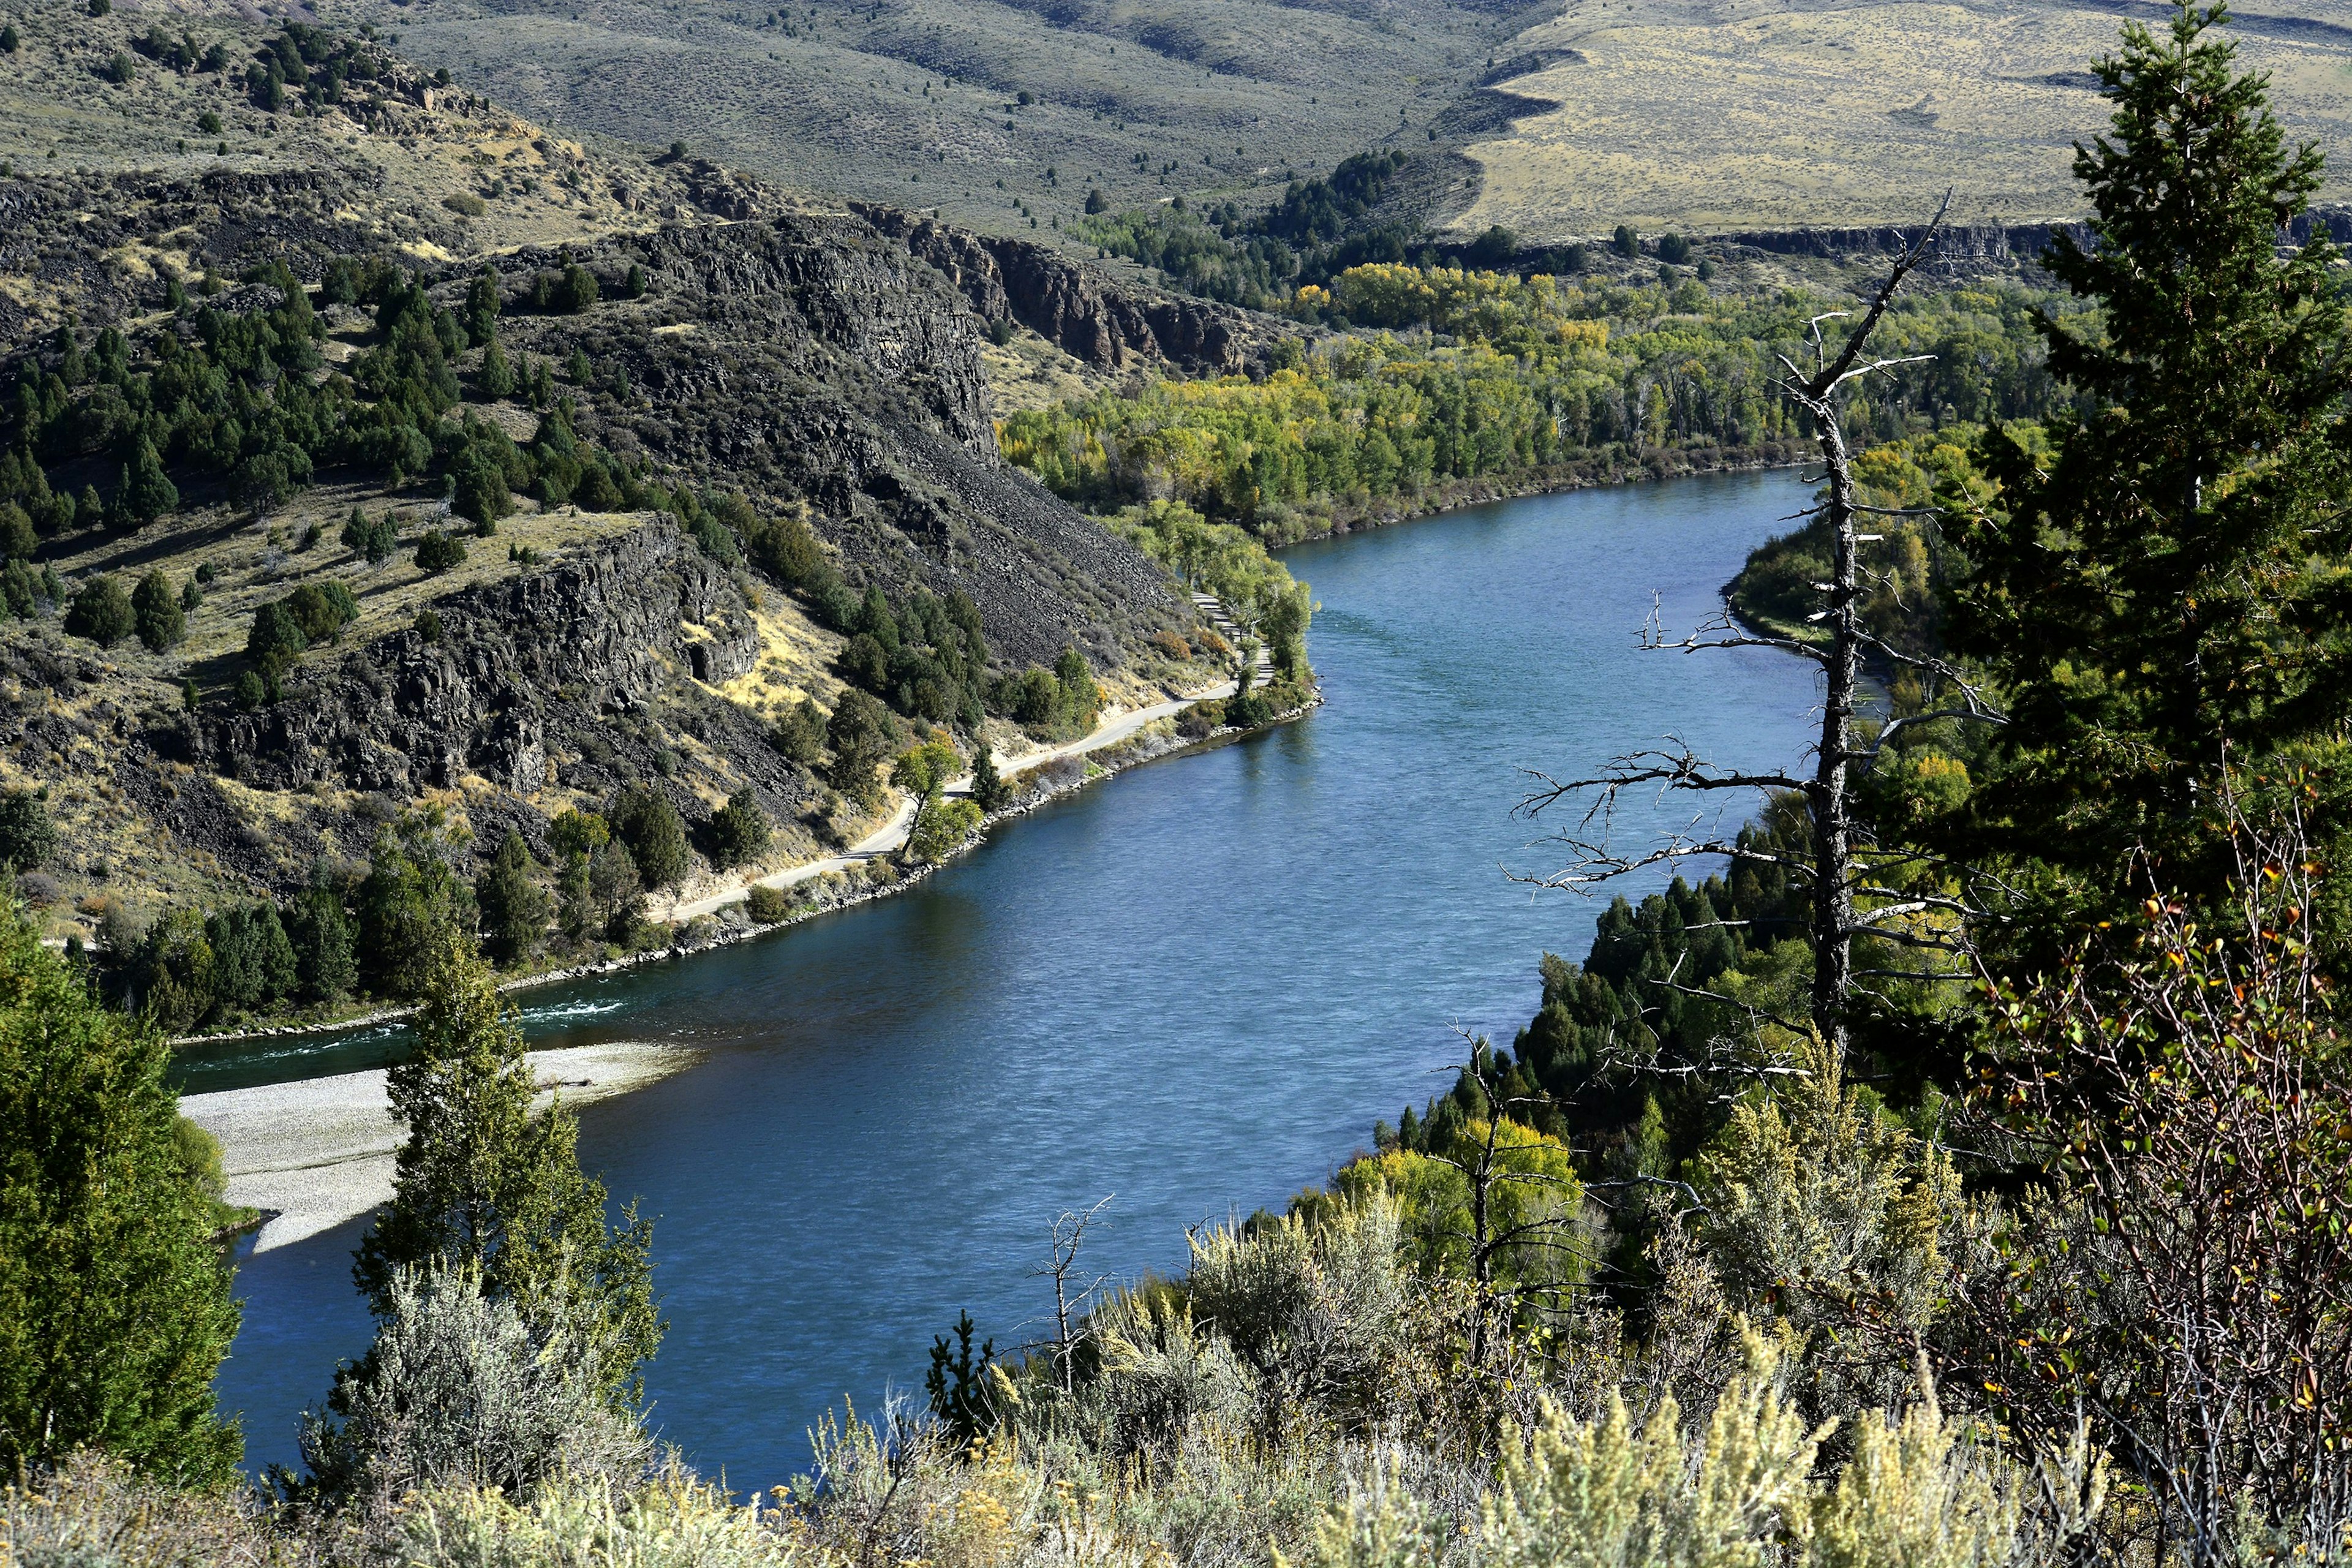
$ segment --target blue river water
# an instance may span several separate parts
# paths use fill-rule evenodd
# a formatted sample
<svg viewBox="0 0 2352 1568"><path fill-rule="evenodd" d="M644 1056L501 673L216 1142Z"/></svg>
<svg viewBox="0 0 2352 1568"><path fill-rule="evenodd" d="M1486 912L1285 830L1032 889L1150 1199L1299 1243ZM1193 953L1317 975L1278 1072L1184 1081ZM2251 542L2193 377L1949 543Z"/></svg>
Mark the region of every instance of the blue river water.
<svg viewBox="0 0 2352 1568"><path fill-rule="evenodd" d="M1051 1289L1033 1275L1056 1214L1116 1194L1090 1237L1087 1268L1124 1279L1183 1264L1186 1227L1282 1203L1368 1143L1372 1123L1444 1088L1465 1029L1507 1038L1534 1010L1541 951L1582 957L1599 904L1510 882L1503 869L1555 870L1560 852L1513 812L1535 769L1580 771L1672 734L1726 763L1798 763L1817 700L1810 665L1765 649L1670 655L1634 648L1654 595L1669 629L1705 618L1744 557L1802 502L1790 474L1716 477L1502 502L1286 552L1320 603L1310 644L1328 701L1305 720L1238 743L1145 765L994 832L987 845L908 891L724 951L528 995L524 1020L536 1046L654 1039L708 1053L691 1070L582 1111L583 1162L652 1216L667 1336L647 1378L655 1426L697 1466L741 1489L780 1483L805 1465L808 1426L846 1398L872 1413L890 1390L919 1397L930 1340L967 1308L1001 1351L1044 1334ZM218 1388L245 1421L251 1465L292 1461L296 1413L324 1395L337 1361L363 1351L370 1326L349 1279L361 1222L241 1264L245 1322ZM187 1088L348 1069L383 1047L366 1041L190 1060ZM1692 816L1687 796L1621 815L1629 841Z"/></svg>

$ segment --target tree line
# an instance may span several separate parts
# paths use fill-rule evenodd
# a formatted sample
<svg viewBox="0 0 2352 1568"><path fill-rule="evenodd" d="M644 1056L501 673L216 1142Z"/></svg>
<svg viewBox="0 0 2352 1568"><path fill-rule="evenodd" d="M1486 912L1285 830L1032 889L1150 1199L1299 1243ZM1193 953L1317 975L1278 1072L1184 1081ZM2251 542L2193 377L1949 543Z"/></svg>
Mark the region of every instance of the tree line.
<svg viewBox="0 0 2352 1568"><path fill-rule="evenodd" d="M1319 511L1421 493L1449 481L1521 476L1567 465L1640 468L1680 451L1784 453L1807 429L1773 390L1780 354L1800 353L1812 318L1838 303L1792 290L1769 299L1717 299L1692 279L1670 289L1370 264L1299 297L1310 312L1372 331L1313 346L1289 345L1267 376L1158 383L1138 395L1107 394L1010 416L999 424L1003 454L1065 498L1102 511L1164 494L1281 543L1314 531ZM2034 324L2041 312L2071 310L2048 296L2014 287L1953 290L1901 300L1883 326L1891 358L1909 360L1846 398L1843 417L1866 441L1892 441L1965 423L2049 417L2074 395L2048 371Z"/></svg>

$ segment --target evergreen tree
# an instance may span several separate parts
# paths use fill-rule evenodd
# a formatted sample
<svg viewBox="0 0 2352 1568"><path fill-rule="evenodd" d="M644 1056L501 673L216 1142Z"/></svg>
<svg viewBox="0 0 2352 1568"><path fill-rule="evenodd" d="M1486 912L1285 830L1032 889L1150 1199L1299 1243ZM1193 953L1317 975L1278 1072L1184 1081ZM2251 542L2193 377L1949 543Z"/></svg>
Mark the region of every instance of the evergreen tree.
<svg viewBox="0 0 2352 1568"><path fill-rule="evenodd" d="M12 790L0 795L0 862L21 871L34 869L44 864L54 851L56 835L43 799L30 791Z"/></svg>
<svg viewBox="0 0 2352 1568"><path fill-rule="evenodd" d="M476 921L471 891L455 868L468 841L464 830L448 823L437 807L407 814L379 831L371 849L371 868L355 896L362 975L375 994L410 996L430 959L450 936L472 932Z"/></svg>
<svg viewBox="0 0 2352 1568"><path fill-rule="evenodd" d="M131 598L138 637L150 651L161 653L176 645L184 637L184 616L180 595L163 573L158 568L142 577Z"/></svg>
<svg viewBox="0 0 2352 1568"><path fill-rule="evenodd" d="M499 401L511 395L517 384L515 376L497 336L493 334L488 340L477 377L478 387L485 401Z"/></svg>
<svg viewBox="0 0 2352 1568"><path fill-rule="evenodd" d="M2103 335L2081 338L2044 318L2052 370L2097 400L2096 411L2052 422L2052 454L2039 458L1996 426L1978 458L2000 489L1991 510L1955 516L1973 572L1950 596L1949 642L1994 674L2009 702L1993 776L1975 795L1967 851L2042 861L2084 894L2117 893L2136 847L2167 858L2175 885L2220 885L2179 864L2214 842L2207 827L2224 742L2236 761L2258 761L2342 734L2352 710L2341 663L2352 646L2352 610L2336 584L2352 542L2352 515L2343 509L2346 313L2330 278L2336 256L2324 237L2281 255L2284 235L2322 181L2321 157L2308 145L2290 153L2267 103L2265 77L2235 72L2232 47L2211 35L2227 9L2179 4L2164 36L2127 25L2121 52L2096 68L2115 110L2111 131L2077 153L2075 169L2095 207L2088 248L2062 235L2047 262L2075 293L2100 303Z"/></svg>
<svg viewBox="0 0 2352 1568"><path fill-rule="evenodd" d="M709 827L710 855L713 865L722 869L748 863L765 850L770 837L772 825L748 785L731 795L726 805L714 813Z"/></svg>
<svg viewBox="0 0 2352 1568"><path fill-rule="evenodd" d="M982 742L978 746L973 766L972 798L987 812L998 811L1010 803L1012 788L1001 776L991 747Z"/></svg>
<svg viewBox="0 0 2352 1568"><path fill-rule="evenodd" d="M167 1051L156 1027L104 1009L72 964L45 950L31 921L14 910L0 923L0 1468L14 1474L92 1447L176 1483L226 1481L242 1453L238 1431L217 1417L210 1384L239 1321L226 1259L213 1243L213 1205L177 1139L177 1100L165 1079Z"/></svg>
<svg viewBox="0 0 2352 1568"><path fill-rule="evenodd" d="M102 575L86 584L75 595L64 621L67 634L84 637L108 649L133 633L137 623L129 595L111 575Z"/></svg>
<svg viewBox="0 0 2352 1568"><path fill-rule="evenodd" d="M635 1396L640 1363L654 1352L662 1331L651 1290L650 1226L627 1208L617 1230L606 1221L604 1189L578 1168L575 1120L560 1100L534 1121L530 1108L536 1087L521 1039L487 968L459 935L447 932L427 956L421 982L415 1053L389 1072L392 1105L409 1131L396 1161L394 1194L357 1251L353 1277L380 1320L391 1315L395 1271L406 1265L478 1270L485 1298L510 1302L534 1325L592 1325L589 1348L599 1384L616 1403Z"/></svg>
<svg viewBox="0 0 2352 1568"><path fill-rule="evenodd" d="M869 810L881 800L881 782L877 769L888 755L898 730L889 711L877 700L861 690L844 689L827 723L826 739L834 755L825 775L827 784L862 808Z"/></svg>
<svg viewBox="0 0 2352 1568"><path fill-rule="evenodd" d="M472 345L478 346L495 343L501 301L499 275L494 266L486 264L469 286L466 308L466 330Z"/></svg>
<svg viewBox="0 0 2352 1568"><path fill-rule="evenodd" d="M127 466L119 492L124 507L134 525L142 526L178 508L180 494L166 474L152 443L142 435L137 444L131 463Z"/></svg>
<svg viewBox="0 0 2352 1568"><path fill-rule="evenodd" d="M348 995L357 980L351 926L341 897L321 868L315 871L311 885L295 897L285 922L294 955L298 994L307 1002L333 1005Z"/></svg>
<svg viewBox="0 0 2352 1568"><path fill-rule="evenodd" d="M637 873L647 887L656 888L674 883L687 869L689 850L681 817L667 798L655 788L633 784L621 791L607 815L613 836L626 847Z"/></svg>
<svg viewBox="0 0 2352 1568"><path fill-rule="evenodd" d="M497 963L509 966L530 956L542 940L551 911L551 899L535 879L538 868L520 833L510 828L492 860L476 882L476 899L480 910L487 949Z"/></svg>

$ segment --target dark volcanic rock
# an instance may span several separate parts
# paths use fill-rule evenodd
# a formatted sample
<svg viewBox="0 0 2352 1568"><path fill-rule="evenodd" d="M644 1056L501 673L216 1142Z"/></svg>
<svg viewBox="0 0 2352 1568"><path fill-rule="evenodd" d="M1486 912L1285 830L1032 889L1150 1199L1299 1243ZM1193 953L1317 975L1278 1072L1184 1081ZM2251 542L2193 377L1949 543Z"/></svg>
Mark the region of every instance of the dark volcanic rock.
<svg viewBox="0 0 2352 1568"><path fill-rule="evenodd" d="M510 317L504 330L511 348L562 363L577 345L608 381L625 373L630 395L589 399L578 418L582 433L614 450L641 451L709 486L780 500L805 500L852 582L879 584L896 596L919 584L938 595L961 589L979 605L992 647L1013 664L1045 663L1073 643L1103 660L1185 613L1157 567L1000 459L979 353L979 326L965 299L937 268L867 222L855 216L791 215L759 223L665 230L574 253L614 286L632 262L646 268L651 286L644 300L604 303L580 316ZM557 254L524 252L512 258L509 276L560 264ZM440 289L454 297L468 275L453 268Z"/></svg>
<svg viewBox="0 0 2352 1568"><path fill-rule="evenodd" d="M984 319L1016 321L1097 370L1117 370L1160 361L1192 374L1241 374L1263 358L1268 331L1260 320L1232 307L1183 296L1137 293L1113 288L1076 261L1040 243L962 230L893 208L860 203L853 209L945 275Z"/></svg>
<svg viewBox="0 0 2352 1568"><path fill-rule="evenodd" d="M156 739L164 752L260 789L289 790L321 782L396 795L457 786L470 775L521 795L549 784L550 747L601 714L642 709L690 679L718 684L747 671L759 656L758 634L741 591L667 520L659 520L544 570L468 588L435 602L443 634L435 643L408 629L299 670L286 700L252 713L190 716Z"/></svg>

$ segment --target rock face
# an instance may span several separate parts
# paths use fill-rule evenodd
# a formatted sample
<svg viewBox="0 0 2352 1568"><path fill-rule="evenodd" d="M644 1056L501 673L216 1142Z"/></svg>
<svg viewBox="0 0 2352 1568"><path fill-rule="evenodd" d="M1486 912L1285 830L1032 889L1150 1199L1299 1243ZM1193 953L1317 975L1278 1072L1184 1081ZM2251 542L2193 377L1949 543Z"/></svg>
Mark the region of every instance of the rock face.
<svg viewBox="0 0 2352 1568"><path fill-rule="evenodd" d="M566 750L576 728L611 713L630 713L689 679L717 685L750 670L760 654L758 631L741 591L666 519L658 520L543 570L473 587L435 602L439 639L406 629L299 671L284 701L251 713L192 716L158 742L168 754L256 788L293 791L319 782L398 795L457 787L471 775L520 794L549 784L551 749Z"/></svg>
<svg viewBox="0 0 2352 1568"><path fill-rule="evenodd" d="M981 316L990 321L1016 321L1094 368L1114 371L1162 362L1192 374L1240 374L1263 357L1269 331L1262 321L1236 309L1183 296L1136 293L1117 289L1068 257L1042 244L963 230L893 208L853 203L853 210L945 275Z"/></svg>
<svg viewBox="0 0 2352 1568"><path fill-rule="evenodd" d="M756 501L803 501L852 582L878 584L896 597L918 585L940 595L961 589L978 604L992 647L1015 664L1045 663L1073 644L1104 661L1183 615L1161 572L1000 459L979 355L980 330L966 294L909 247L857 216L792 214L753 223L663 230L572 252L603 279L608 300L580 316L509 316L501 328L509 350L562 363L576 347L604 374L607 389L582 402L580 432L610 450L645 454L709 487L743 491ZM556 253L523 250L504 265L510 279L562 262ZM649 289L640 300L612 300L631 265L644 268ZM463 293L471 271L449 268L436 290L450 300Z"/></svg>

